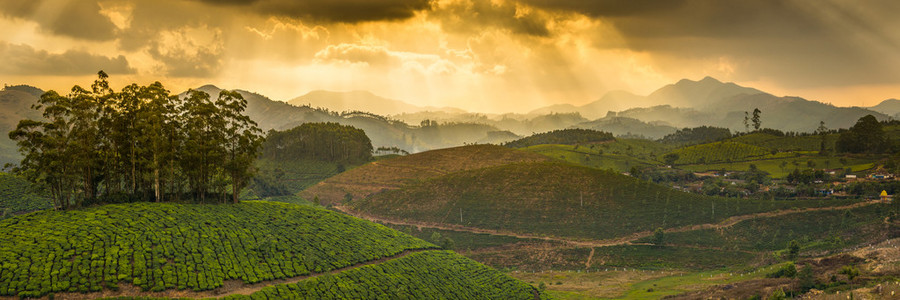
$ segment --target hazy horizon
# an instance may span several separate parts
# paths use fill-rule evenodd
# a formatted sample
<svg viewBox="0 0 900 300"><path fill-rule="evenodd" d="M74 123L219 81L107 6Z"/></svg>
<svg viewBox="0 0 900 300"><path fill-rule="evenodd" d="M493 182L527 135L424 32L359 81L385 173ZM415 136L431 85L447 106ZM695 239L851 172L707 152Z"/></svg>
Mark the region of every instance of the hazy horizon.
<svg viewBox="0 0 900 300"><path fill-rule="evenodd" d="M342 91L360 90L419 106L454 107L481 113L525 112L553 104L581 105L600 99L607 91L624 90L641 96L682 79L699 80L707 76L781 96L796 96L841 106L872 106L886 99L900 97L900 34L888 30L900 26L893 16L900 4L889 1L807 1L722 3L717 1L587 1L500 0L490 1L455 0L297 1L265 0L212 1L138 0L75 1L56 0L40 1L11 0L0 3L0 54L7 58L0 66L0 84L25 84L66 92L73 84L88 85L100 68L110 73L113 86L161 81L174 93L208 84L230 89L242 89L285 101L315 90Z"/></svg>

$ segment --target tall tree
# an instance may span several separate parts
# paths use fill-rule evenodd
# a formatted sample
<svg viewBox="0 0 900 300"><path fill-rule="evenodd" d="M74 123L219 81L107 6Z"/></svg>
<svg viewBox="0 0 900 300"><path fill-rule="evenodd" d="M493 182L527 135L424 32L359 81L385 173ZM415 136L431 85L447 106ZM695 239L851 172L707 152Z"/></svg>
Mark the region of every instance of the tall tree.
<svg viewBox="0 0 900 300"><path fill-rule="evenodd" d="M243 114L248 102L238 92L222 90L216 104L221 107L221 112L224 117L225 124L224 133L225 161L224 168L229 175L232 192L233 202L237 204L239 195L242 189L247 186L254 173L253 162L262 143L262 132L250 118Z"/></svg>
<svg viewBox="0 0 900 300"><path fill-rule="evenodd" d="M752 116L752 123L755 130L759 130L761 126L761 111L757 108L756 107L753 111Z"/></svg>
<svg viewBox="0 0 900 300"><path fill-rule="evenodd" d="M190 90L183 99L173 95L158 82L145 86L130 84L117 93L109 87L108 76L101 71L90 90L75 86L66 97L52 91L44 93L34 108L42 111L43 120L22 120L8 136L16 141L25 159L14 170L34 182L47 186L57 208L62 209L96 202L129 200L164 201L190 191L198 201L205 201L208 194L216 193L225 202L229 184L234 203L252 175L252 166L262 139L257 125L245 115L246 101L237 93L224 91L215 102L205 92ZM180 181L187 181L187 190Z"/></svg>

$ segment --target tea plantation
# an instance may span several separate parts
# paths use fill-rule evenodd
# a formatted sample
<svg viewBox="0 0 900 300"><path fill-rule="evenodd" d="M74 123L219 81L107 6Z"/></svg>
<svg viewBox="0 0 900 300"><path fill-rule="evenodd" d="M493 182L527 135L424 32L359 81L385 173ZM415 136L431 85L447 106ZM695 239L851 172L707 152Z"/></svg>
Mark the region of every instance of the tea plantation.
<svg viewBox="0 0 900 300"><path fill-rule="evenodd" d="M142 203L102 206L70 211L42 211L0 221L0 296L34 297L63 292L87 292L118 289L119 284L131 284L145 291L162 291L170 289L201 291L218 288L227 280L240 280L245 284L324 272L398 254L406 250L435 248L431 244L383 226L313 207L271 202L246 202L233 205L205 205Z"/></svg>
<svg viewBox="0 0 900 300"><path fill-rule="evenodd" d="M381 264L367 266L331 275L325 275L290 284L282 284L264 289L251 295L237 295L228 297L224 299L311 299L429 299L433 298L456 299L535 299L538 292L534 287L474 261L449 251L426 251L416 253Z"/></svg>
<svg viewBox="0 0 900 300"><path fill-rule="evenodd" d="M453 173L397 190L383 192L366 199L354 200L349 204L354 210L375 216L429 223L459 225L484 229L551 236L597 239L617 238L640 232L651 231L658 227L671 228L697 224L722 222L727 217L800 207L829 206L850 203L844 200L804 200L778 201L712 197L682 192L657 184L612 172L556 162L515 163L514 164Z"/></svg>
<svg viewBox="0 0 900 300"><path fill-rule="evenodd" d="M0 219L7 218L16 214L52 208L52 203L50 199L39 194L32 190L31 183L23 179L13 175L4 173L0 173Z"/></svg>

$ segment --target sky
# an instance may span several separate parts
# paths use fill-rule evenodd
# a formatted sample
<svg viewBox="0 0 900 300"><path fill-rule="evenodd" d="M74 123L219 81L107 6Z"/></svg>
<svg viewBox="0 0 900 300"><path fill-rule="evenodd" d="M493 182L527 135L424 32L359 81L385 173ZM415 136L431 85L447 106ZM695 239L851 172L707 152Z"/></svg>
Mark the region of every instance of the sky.
<svg viewBox="0 0 900 300"><path fill-rule="evenodd" d="M183 0L1 0L0 5L0 84L25 84L64 92L76 84L88 86L99 69L109 73L113 87L159 81L175 93L206 84L256 92L277 100L288 100L314 90L350 91L361 90L419 105L450 106L477 112L525 112L542 106L564 103L579 105L596 100L608 91L623 90L643 95L684 78L696 80L708 76L780 95L799 96L840 106L872 106L887 98L900 98L900 7L900 0L837 0L629 0Z"/></svg>

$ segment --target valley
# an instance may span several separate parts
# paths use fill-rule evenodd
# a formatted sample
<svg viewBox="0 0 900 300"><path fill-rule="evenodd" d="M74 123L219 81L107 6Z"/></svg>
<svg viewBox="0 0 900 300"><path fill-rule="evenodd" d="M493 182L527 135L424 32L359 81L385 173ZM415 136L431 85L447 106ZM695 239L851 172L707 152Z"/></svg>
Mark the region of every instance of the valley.
<svg viewBox="0 0 900 300"><path fill-rule="evenodd" d="M334 113L326 109L279 104L257 94L206 87L179 95L189 102L209 91L209 97L246 97L248 119L270 120L267 111L290 112L291 120L280 125L259 122L267 131L252 162L253 175L234 196L227 189L240 179L213 165L207 200L191 198L203 194L175 185L155 199L151 161L136 159L142 178L118 174L97 183L96 198L67 203L44 191L46 182L17 168L3 175L0 232L5 243L0 249L0 294L7 298L22 297L74 299L215 298L236 299L279 298L458 298L637 299L719 297L741 298L789 296L820 297L842 293L873 295L889 292L900 270L891 255L900 232L900 209L890 195L900 191L892 177L900 163L893 155L900 123L863 117L851 128L797 133L764 128L747 132L712 126L655 131L660 125L611 115L588 124L581 116L552 113L543 117L506 116L497 124L488 116L474 117L485 123L442 123L426 118L417 126L367 112ZM664 88L664 94L688 90L707 90L718 81L706 79L699 82L686 81ZM188 163L175 161L181 168L163 169L166 181L193 174ZM110 197L109 193L134 180L138 195ZM857 152L848 146L861 139L880 141ZM526 124L548 129L539 133L518 135ZM479 130L500 139L485 141ZM739 87L725 96L749 91ZM463 112L443 111L445 117Z"/></svg>

